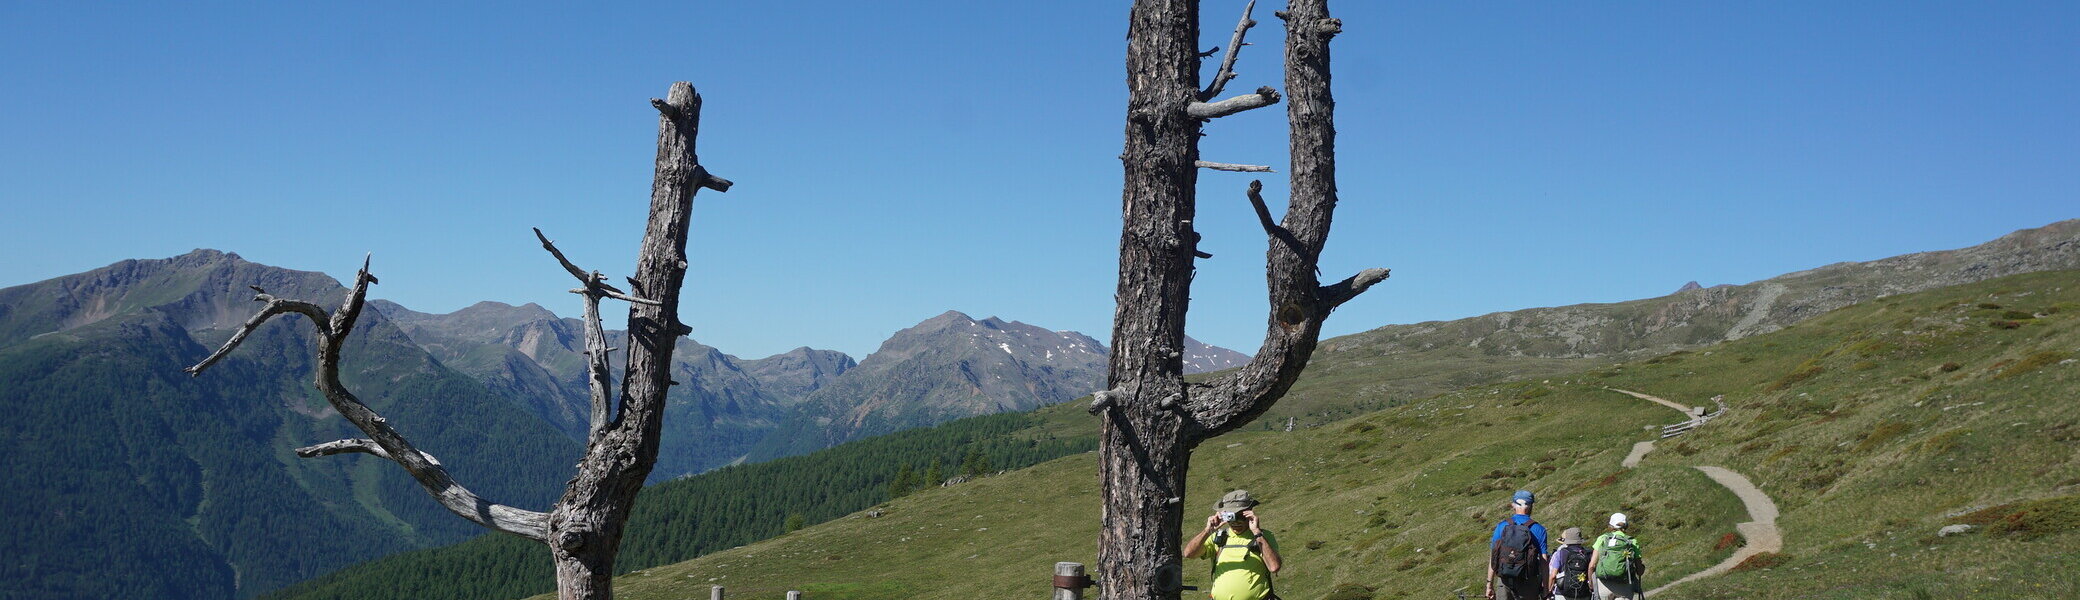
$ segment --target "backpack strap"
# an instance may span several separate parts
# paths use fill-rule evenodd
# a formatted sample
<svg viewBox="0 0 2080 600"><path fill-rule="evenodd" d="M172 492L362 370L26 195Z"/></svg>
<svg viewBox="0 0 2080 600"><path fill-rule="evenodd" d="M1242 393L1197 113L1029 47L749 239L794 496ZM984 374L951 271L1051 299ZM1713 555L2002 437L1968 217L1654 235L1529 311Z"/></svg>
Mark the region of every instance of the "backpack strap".
<svg viewBox="0 0 2080 600"><path fill-rule="evenodd" d="M1261 556L1261 546L1264 536L1254 536L1248 543L1241 545L1228 545L1229 531L1228 527L1222 527L1214 536L1212 541L1216 548L1209 558L1209 576L1217 575L1217 571L1221 550L1229 548L1245 548L1245 555L1254 552ZM1266 587L1272 591L1272 598L1276 598L1275 585L1271 577L1266 577Z"/></svg>

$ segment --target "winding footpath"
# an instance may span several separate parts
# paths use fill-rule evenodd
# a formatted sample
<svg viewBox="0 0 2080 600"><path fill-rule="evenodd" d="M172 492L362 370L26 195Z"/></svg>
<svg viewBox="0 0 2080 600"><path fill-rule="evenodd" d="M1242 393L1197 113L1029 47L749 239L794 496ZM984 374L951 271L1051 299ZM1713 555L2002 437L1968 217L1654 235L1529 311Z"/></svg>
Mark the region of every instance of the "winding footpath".
<svg viewBox="0 0 2080 600"><path fill-rule="evenodd" d="M1758 554L1780 552L1783 546L1782 534L1775 522L1779 513L1773 501L1747 478L1734 471L1719 466L1694 466L1701 472L1736 495L1745 505L1750 521L1736 524L1736 529L1744 541L1743 546L1725 560L1716 565L1647 591L1646 596L1653 597L1672 587L1695 580L1727 573L1746 559ZM1682 412L1687 417L1692 415L1691 409L1670 401L1642 393L1612 388L1605 388L1615 392L1658 403ZM1634 468L1654 446L1654 441L1644 441L1635 445L1622 464L1626 469Z"/></svg>
<svg viewBox="0 0 2080 600"><path fill-rule="evenodd" d="M1661 404L1678 411L1688 418L1692 416L1692 409L1668 400L1638 392L1606 387L1604 389ZM1623 467L1628 469L1635 468L1646 455L1654 449L1656 443L1652 441L1644 441L1636 444L1622 463Z"/></svg>

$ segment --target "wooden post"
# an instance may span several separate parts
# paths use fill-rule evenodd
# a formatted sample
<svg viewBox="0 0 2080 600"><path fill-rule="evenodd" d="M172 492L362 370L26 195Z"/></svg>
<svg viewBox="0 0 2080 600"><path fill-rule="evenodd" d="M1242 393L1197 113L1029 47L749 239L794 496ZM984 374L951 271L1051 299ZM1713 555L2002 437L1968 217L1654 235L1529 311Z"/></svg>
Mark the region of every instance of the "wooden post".
<svg viewBox="0 0 2080 600"><path fill-rule="evenodd" d="M725 587L720 585L711 586L711 596L710 600L724 600Z"/></svg>
<svg viewBox="0 0 2080 600"><path fill-rule="evenodd" d="M1071 562L1058 562L1055 566L1055 582L1052 600L1083 600L1083 587L1088 585L1083 564Z"/></svg>

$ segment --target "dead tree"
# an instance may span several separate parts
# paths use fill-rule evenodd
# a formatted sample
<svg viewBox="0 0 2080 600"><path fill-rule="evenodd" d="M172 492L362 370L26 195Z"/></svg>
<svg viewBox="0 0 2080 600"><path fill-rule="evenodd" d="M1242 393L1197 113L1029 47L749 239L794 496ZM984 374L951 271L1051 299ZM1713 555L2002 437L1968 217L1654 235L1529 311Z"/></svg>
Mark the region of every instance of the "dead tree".
<svg viewBox="0 0 2080 600"><path fill-rule="evenodd" d="M278 298L254 287L265 308L242 325L220 349L185 371L196 376L228 355L252 332L273 317L293 313L309 317L317 331L315 386L341 416L370 437L332 441L295 450L304 458L361 452L396 462L448 510L481 526L545 543L554 560L559 599L611 599L611 578L623 529L637 493L656 462L666 391L671 384L669 369L677 338L691 332L677 317L682 283L687 266L685 251L693 195L700 187L726 192L732 183L709 174L698 162L695 147L701 99L687 82L676 82L665 100L650 100L660 115L650 216L629 291L608 284L604 275L576 267L537 229L539 242L581 285L572 291L584 298L584 326L591 409L588 443L576 474L550 512L537 512L500 504L481 497L454 480L438 460L414 446L384 418L365 405L339 381L340 352L362 309L368 286L377 282L364 262L343 305L331 313L311 302ZM613 397L605 336L599 313L599 302L606 297L629 302L627 358L617 407Z"/></svg>
<svg viewBox="0 0 2080 600"><path fill-rule="evenodd" d="M1210 257L1196 248L1200 236L1193 230L1197 169L1260 170L1198 160L1198 140L1207 121L1280 102L1280 93L1268 87L1220 101L1215 98L1235 75L1234 64L1251 20L1252 0L1230 40L1225 58L1209 86L1198 87L1202 53L1198 52L1198 0L1136 0L1131 15L1127 62L1130 92L1124 154L1123 226L1108 390L1097 394L1090 409L1101 415L1100 474L1104 508L1099 553L1099 587L1104 600L1178 599L1182 576L1179 551L1190 450L1203 441L1246 424L1266 411L1294 383L1315 348L1323 321L1332 310L1388 276L1386 269L1369 269L1334 284L1320 285L1316 270L1335 206L1333 100L1330 93L1328 43L1341 24L1327 15L1326 0L1293 0L1277 15L1286 21L1285 78L1290 135L1290 197L1284 218L1275 219L1261 196L1261 182L1250 183L1247 195L1269 239L1267 262L1270 315L1266 339L1248 365L1204 382L1187 383L1182 376L1182 348L1194 259Z"/></svg>

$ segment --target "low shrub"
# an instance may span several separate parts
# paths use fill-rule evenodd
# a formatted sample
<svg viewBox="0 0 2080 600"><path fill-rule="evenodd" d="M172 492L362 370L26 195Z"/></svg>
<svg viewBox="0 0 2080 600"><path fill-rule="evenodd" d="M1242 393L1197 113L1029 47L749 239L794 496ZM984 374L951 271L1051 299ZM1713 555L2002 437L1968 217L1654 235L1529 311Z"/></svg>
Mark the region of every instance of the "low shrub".
<svg viewBox="0 0 2080 600"><path fill-rule="evenodd" d="M1791 557L1785 554L1777 553L1761 553L1749 557L1734 567L1733 571L1745 571L1771 568L1787 562Z"/></svg>
<svg viewBox="0 0 2080 600"><path fill-rule="evenodd" d="M1910 424L1898 421L1884 420L1875 425L1871 431L1866 433L1863 438L1855 447L1855 451L1860 452L1869 450L1898 436L1909 428Z"/></svg>
<svg viewBox="0 0 2080 600"><path fill-rule="evenodd" d="M1944 453L1957 447L1959 443L1959 438L1969 433L1969 429L1957 428L1935 435L1925 439L1915 445L1917 450L1934 454Z"/></svg>
<svg viewBox="0 0 2080 600"><path fill-rule="evenodd" d="M2070 354L2062 351L2042 351L2033 354L2008 366L1995 375L1996 379L2008 378L2020 375L2047 365L2053 364L2070 357Z"/></svg>
<svg viewBox="0 0 2080 600"><path fill-rule="evenodd" d="M1969 513L1959 518L1959 522L1984 527L1989 534L2008 535L2027 540L2080 528L2080 496L2062 496L2000 505Z"/></svg>
<svg viewBox="0 0 2080 600"><path fill-rule="evenodd" d="M1815 360L1807 360L1769 386L1766 391L1776 391L1784 389L1822 373L1826 369Z"/></svg>
<svg viewBox="0 0 2080 600"><path fill-rule="evenodd" d="M1331 588L1327 595L1323 596L1323 600L1373 600L1375 588L1353 583L1344 583ZM1397 565L1398 570L1408 570L1405 568L1401 568ZM1414 564L1409 564L1407 568L1413 568Z"/></svg>
<svg viewBox="0 0 2080 600"><path fill-rule="evenodd" d="M1737 533L1729 532L1723 535L1714 546L1714 552L1723 551L1734 547L1739 544L1739 537Z"/></svg>

